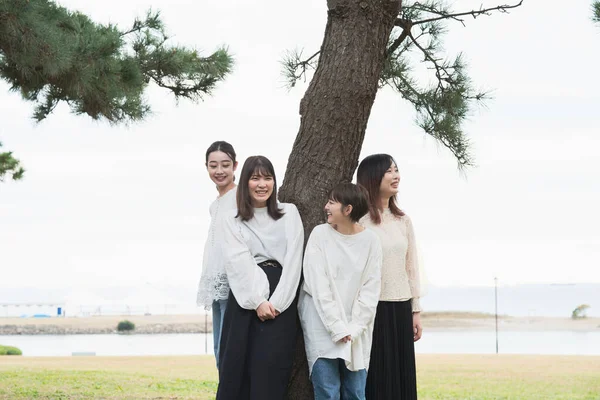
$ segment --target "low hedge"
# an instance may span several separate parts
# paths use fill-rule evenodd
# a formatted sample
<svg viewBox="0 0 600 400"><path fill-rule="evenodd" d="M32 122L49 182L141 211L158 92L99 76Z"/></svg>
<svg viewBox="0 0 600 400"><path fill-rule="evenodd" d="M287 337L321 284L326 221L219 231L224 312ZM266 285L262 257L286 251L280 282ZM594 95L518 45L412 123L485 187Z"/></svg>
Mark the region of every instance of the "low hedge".
<svg viewBox="0 0 600 400"><path fill-rule="evenodd" d="M18 356L22 355L22 351L19 349L15 347L10 346L6 346L0 345L0 356L5 355L18 355Z"/></svg>
<svg viewBox="0 0 600 400"><path fill-rule="evenodd" d="M135 330L135 325L133 322L126 320L122 320L124 321L119 322L117 327L117 331L120 332L130 332Z"/></svg>

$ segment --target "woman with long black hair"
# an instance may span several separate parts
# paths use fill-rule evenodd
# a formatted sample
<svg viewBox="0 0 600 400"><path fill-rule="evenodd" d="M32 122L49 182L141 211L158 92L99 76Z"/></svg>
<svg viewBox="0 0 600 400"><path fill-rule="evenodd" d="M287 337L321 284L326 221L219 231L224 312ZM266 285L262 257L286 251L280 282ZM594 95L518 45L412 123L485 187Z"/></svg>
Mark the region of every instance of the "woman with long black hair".
<svg viewBox="0 0 600 400"><path fill-rule="evenodd" d="M212 310L212 321L214 352L218 369L219 366L219 345L221 336L223 320L229 295L229 286L223 260L221 244L217 238L217 231L220 225L219 221L226 212L236 209L236 195L235 172L237 168L236 153L232 145L224 141L216 141L210 145L206 152L206 166L209 177L216 187L219 196L210 204L209 211L211 219L203 256L202 273L198 289L197 300L198 306L203 306L207 310Z"/></svg>
<svg viewBox="0 0 600 400"><path fill-rule="evenodd" d="M366 400L417 400L417 391L414 342L421 338L422 328L420 317L420 276L413 225L409 217L398 207L396 198L400 178L396 162L389 154L376 154L367 157L360 163L357 173L357 182L369 191L369 213L360 221L364 226L375 231L380 238L383 252L382 263L382 287L375 320L369 370L367 378L366 393Z"/></svg>
<svg viewBox="0 0 600 400"><path fill-rule="evenodd" d="M277 186L273 165L265 156L254 156L247 159L242 169L237 194L237 210L224 218L222 237L226 270L231 290L223 327L220 352L219 385L216 400L282 400L285 396L293 361L297 328L297 306L295 298L301 274L304 233L301 218L295 205L277 202Z"/></svg>

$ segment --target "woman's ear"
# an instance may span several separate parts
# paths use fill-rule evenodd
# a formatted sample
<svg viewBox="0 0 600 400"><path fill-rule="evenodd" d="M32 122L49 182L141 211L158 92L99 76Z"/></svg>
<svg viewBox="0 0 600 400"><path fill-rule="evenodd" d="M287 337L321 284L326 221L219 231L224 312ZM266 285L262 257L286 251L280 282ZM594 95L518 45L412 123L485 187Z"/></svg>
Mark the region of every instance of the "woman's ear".
<svg viewBox="0 0 600 400"><path fill-rule="evenodd" d="M348 205L344 207L343 212L344 216L346 216L346 217L350 215L353 209L353 207L352 205Z"/></svg>
<svg viewBox="0 0 600 400"><path fill-rule="evenodd" d="M234 173L236 171L238 166L238 162L235 162L233 165L233 169Z"/></svg>

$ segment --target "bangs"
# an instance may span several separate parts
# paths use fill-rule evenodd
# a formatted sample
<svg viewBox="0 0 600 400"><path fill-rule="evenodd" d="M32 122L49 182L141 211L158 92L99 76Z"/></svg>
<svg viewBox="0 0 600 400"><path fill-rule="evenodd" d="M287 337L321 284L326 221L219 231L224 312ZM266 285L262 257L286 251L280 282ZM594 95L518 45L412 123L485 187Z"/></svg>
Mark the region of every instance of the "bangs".
<svg viewBox="0 0 600 400"><path fill-rule="evenodd" d="M330 191L328 198L328 200L340 203L343 203L342 198L343 198L342 193L340 193L339 187L336 187Z"/></svg>
<svg viewBox="0 0 600 400"><path fill-rule="evenodd" d="M259 164L255 166L253 173L250 175L252 176L273 177L273 175L267 166L261 163L259 163Z"/></svg>

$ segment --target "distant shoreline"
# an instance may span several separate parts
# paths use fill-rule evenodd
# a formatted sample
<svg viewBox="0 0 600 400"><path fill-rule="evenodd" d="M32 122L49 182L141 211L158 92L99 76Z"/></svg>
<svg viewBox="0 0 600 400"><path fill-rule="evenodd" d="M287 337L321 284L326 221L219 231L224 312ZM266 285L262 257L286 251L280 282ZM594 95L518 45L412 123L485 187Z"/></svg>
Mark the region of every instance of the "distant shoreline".
<svg viewBox="0 0 600 400"><path fill-rule="evenodd" d="M212 332L212 322L209 315L205 322L205 315L193 314L191 315L112 316L74 317L61 318L57 317L49 318L0 318L0 335L67 335L90 334L118 334L116 327L119 321L126 320L131 321L137 326L133 334L170 334L193 333L207 333ZM600 318L587 318L575 320L568 318L540 317L513 317L499 315L498 324L500 331L561 331L600 332ZM495 315L469 312L431 312L422 314L422 321L425 331L490 331L495 329Z"/></svg>

